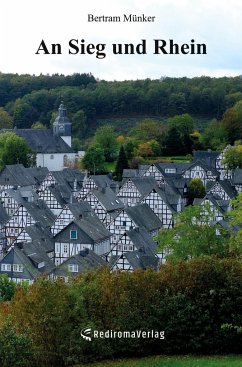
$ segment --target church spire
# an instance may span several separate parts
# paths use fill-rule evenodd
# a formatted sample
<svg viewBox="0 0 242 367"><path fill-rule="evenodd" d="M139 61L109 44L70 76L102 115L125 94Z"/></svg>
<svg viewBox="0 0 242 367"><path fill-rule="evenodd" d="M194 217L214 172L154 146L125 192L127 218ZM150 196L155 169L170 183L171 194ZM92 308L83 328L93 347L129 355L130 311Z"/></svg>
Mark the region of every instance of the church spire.
<svg viewBox="0 0 242 367"><path fill-rule="evenodd" d="M56 136L60 136L70 147L71 145L71 123L67 116L67 112L65 107L62 101L58 109L58 115L53 124L53 134Z"/></svg>

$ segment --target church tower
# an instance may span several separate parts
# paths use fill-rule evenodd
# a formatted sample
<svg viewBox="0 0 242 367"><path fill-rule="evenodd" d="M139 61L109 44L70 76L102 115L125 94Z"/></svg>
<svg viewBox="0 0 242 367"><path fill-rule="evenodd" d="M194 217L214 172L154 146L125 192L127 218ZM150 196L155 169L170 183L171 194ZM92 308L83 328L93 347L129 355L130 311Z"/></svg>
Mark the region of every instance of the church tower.
<svg viewBox="0 0 242 367"><path fill-rule="evenodd" d="M53 124L53 132L54 136L60 136L71 148L71 123L67 117L66 108L65 108L63 103L61 103L58 110L58 115L56 119Z"/></svg>

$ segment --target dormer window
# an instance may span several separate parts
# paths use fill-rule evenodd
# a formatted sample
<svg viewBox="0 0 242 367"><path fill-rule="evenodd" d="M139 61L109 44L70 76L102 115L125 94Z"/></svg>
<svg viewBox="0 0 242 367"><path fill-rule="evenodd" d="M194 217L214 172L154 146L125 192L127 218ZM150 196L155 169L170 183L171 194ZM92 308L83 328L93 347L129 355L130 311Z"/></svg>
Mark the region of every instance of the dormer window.
<svg viewBox="0 0 242 367"><path fill-rule="evenodd" d="M76 264L69 264L68 266L68 270L71 272L78 272L78 265Z"/></svg>
<svg viewBox="0 0 242 367"><path fill-rule="evenodd" d="M23 272L23 265L19 264L13 264L13 272Z"/></svg>
<svg viewBox="0 0 242 367"><path fill-rule="evenodd" d="M11 264L6 264L2 263L1 266L1 271L5 271L10 272L11 270Z"/></svg>
<svg viewBox="0 0 242 367"><path fill-rule="evenodd" d="M77 231L75 230L70 230L70 239L77 239Z"/></svg>

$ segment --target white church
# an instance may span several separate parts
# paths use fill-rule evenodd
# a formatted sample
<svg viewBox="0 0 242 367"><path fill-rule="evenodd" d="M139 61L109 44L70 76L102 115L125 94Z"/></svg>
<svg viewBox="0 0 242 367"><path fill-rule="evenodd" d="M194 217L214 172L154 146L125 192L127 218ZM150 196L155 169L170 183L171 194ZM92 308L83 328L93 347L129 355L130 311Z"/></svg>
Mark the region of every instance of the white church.
<svg viewBox="0 0 242 367"><path fill-rule="evenodd" d="M30 147L32 149L37 153L36 158L36 167L46 167L52 171L56 171L61 170L67 167L73 167L75 160L84 155L84 152L75 153L71 146L71 123L67 116L66 107L61 103L58 110L58 115L53 124L53 129L19 129L15 128L14 132L25 139Z"/></svg>

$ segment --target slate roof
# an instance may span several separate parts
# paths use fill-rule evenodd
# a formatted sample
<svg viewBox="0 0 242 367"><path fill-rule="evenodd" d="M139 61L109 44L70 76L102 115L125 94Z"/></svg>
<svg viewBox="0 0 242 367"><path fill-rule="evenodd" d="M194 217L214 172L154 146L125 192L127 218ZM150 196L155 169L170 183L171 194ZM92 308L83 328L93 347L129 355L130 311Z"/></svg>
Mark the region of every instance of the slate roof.
<svg viewBox="0 0 242 367"><path fill-rule="evenodd" d="M36 222L41 222L44 226L48 227L52 225L56 217L53 213L48 207L44 201L39 199L39 200L32 202L27 202L23 204L23 205Z"/></svg>
<svg viewBox="0 0 242 367"><path fill-rule="evenodd" d="M238 168L236 168L233 172L231 180L233 185L242 185L242 169Z"/></svg>
<svg viewBox="0 0 242 367"><path fill-rule="evenodd" d="M120 200L112 189L108 187L104 188L94 189L89 193L93 193L100 202L108 212L110 212L123 209L124 207L124 205L122 201Z"/></svg>
<svg viewBox="0 0 242 367"><path fill-rule="evenodd" d="M157 192L157 193L165 203L171 211L172 213L176 212L176 208L178 204L179 200L181 196L180 195L175 193L172 191L170 194L163 190L157 186L154 188L148 193L141 198L141 200L145 200L145 199L152 191Z"/></svg>
<svg viewBox="0 0 242 367"><path fill-rule="evenodd" d="M184 171L188 169L191 164L192 163L177 163L169 162L166 162L162 163L158 163L154 165L160 170L160 171L164 176L171 177L176 177L177 175L181 175ZM176 169L176 173L168 173L164 171L167 169Z"/></svg>
<svg viewBox="0 0 242 367"><path fill-rule="evenodd" d="M134 184L137 189L141 195L142 196L150 192L153 188L157 186L156 179L155 181L154 177L136 177L130 179Z"/></svg>
<svg viewBox="0 0 242 367"><path fill-rule="evenodd" d="M122 178L125 179L129 178L138 177L139 175L139 170L137 169L123 169Z"/></svg>
<svg viewBox="0 0 242 367"><path fill-rule="evenodd" d="M97 187L102 188L109 187L113 189L113 191L116 191L118 188L118 183L112 180L109 176L110 175L90 175L89 177L94 181Z"/></svg>
<svg viewBox="0 0 242 367"><path fill-rule="evenodd" d="M38 199L38 196L33 190L30 186L26 186L22 187L18 187L17 189L7 189L6 191L9 195L11 197L19 204L20 204L33 201Z"/></svg>
<svg viewBox="0 0 242 367"><path fill-rule="evenodd" d="M120 258L126 258L128 262L131 266L133 270L141 268L142 269L152 268L156 270L158 268L159 260L148 246L144 248L140 248L139 250L132 251L128 251L122 254L121 256L117 255L111 257L110 260L110 267L113 269Z"/></svg>
<svg viewBox="0 0 242 367"><path fill-rule="evenodd" d="M55 236L55 242L63 242L70 243L68 242L76 243L89 244L93 244L104 240L110 237L111 233L107 230L103 224L96 215L89 215L91 216L84 217L80 220L76 220L72 221ZM70 239L70 230L77 230L77 239Z"/></svg>
<svg viewBox="0 0 242 367"><path fill-rule="evenodd" d="M141 204L131 207L126 208L125 210L129 217L135 222L138 227L143 227L149 232L154 231L160 228L161 228L162 224L160 220L154 213L150 207L145 203L146 204Z"/></svg>
<svg viewBox="0 0 242 367"><path fill-rule="evenodd" d="M26 186L35 185L36 183L35 179L34 178L25 167L21 164L17 164L13 165L6 165L6 166L0 174L0 184L3 185L22 186Z"/></svg>
<svg viewBox="0 0 242 367"><path fill-rule="evenodd" d="M14 132L26 140L31 149L38 153L48 154L61 153L74 153L74 151L62 138L58 136L54 136L51 129L14 129Z"/></svg>
<svg viewBox="0 0 242 367"><path fill-rule="evenodd" d="M182 172L185 173L185 171L189 170L198 165L201 167L207 172L207 171L211 171L213 174L214 175L218 177L220 176L220 172L216 170L216 169L211 166L209 166L202 161L198 161L197 159L197 161L190 163L188 167Z"/></svg>
<svg viewBox="0 0 242 367"><path fill-rule="evenodd" d="M71 212L76 220L82 217L89 216L93 211L89 203L85 201L79 201L81 202L76 202L67 204L65 207L68 207Z"/></svg>
<svg viewBox="0 0 242 367"><path fill-rule="evenodd" d="M34 266L38 268L38 270L42 273L48 273L53 270L55 266L54 262L50 259L46 253L43 248L41 248L38 244L33 242L34 243L27 243L23 245L22 250L26 256L30 259ZM44 266L39 267L39 265L44 262Z"/></svg>
<svg viewBox="0 0 242 367"><path fill-rule="evenodd" d="M126 233L129 237L137 249L148 248L146 247L150 248L153 252L155 250L157 246L156 242L152 239L148 232L143 228L136 227L135 229L127 231Z"/></svg>
<svg viewBox="0 0 242 367"><path fill-rule="evenodd" d="M221 213L226 213L224 212L228 211L229 203L229 201L220 199L218 199L214 196L211 194L207 194L203 199L199 199L195 198L193 204L196 205L201 205L206 199L210 201Z"/></svg>
<svg viewBox="0 0 242 367"><path fill-rule="evenodd" d="M50 276L57 277L63 277L76 276L79 274L88 270L102 268L100 267L108 266L108 263L105 261L91 250L86 248L75 255L69 258L64 262L55 268L50 274ZM70 272L68 269L68 265L78 265L78 272Z"/></svg>
<svg viewBox="0 0 242 367"><path fill-rule="evenodd" d="M59 185L64 185L71 189L73 192L74 186L75 182L77 186L77 190L79 190L82 188L84 179L85 179L86 175L86 174L78 170L67 168L63 169L65 170L59 171L51 171L51 173Z"/></svg>
<svg viewBox="0 0 242 367"><path fill-rule="evenodd" d="M31 261L19 247L19 246L15 245L5 256L0 262L1 265L1 263L8 264L19 264L23 265L23 272L13 272L1 271L1 266L0 269L0 274L2 274L6 273L9 277L13 278L24 279L28 279L33 280L37 278L40 274L39 270L35 267Z"/></svg>
<svg viewBox="0 0 242 367"><path fill-rule="evenodd" d="M46 167L29 167L25 170L31 175L32 175L35 180L37 185L41 185L41 184L44 180L48 174L49 172L48 168Z"/></svg>
<svg viewBox="0 0 242 367"><path fill-rule="evenodd" d="M207 151L194 151L193 154L193 162L200 161L204 162L207 166L210 166L214 168L216 167L216 160L219 156L222 153L219 151L213 151L209 150Z"/></svg>
<svg viewBox="0 0 242 367"><path fill-rule="evenodd" d="M52 234L50 230L44 226L39 222L37 222L33 225L25 227L25 231L30 237L33 243L34 243L40 248L47 253L49 252L53 252L54 250L54 242Z"/></svg>
<svg viewBox="0 0 242 367"><path fill-rule="evenodd" d="M208 192L209 193L216 184L218 182L219 184L231 199L235 197L237 194L237 193L236 189L232 186L230 181L228 180L223 180L219 181L215 181L217 182L212 181L208 181L206 185L206 192ZM214 192L213 195L214 196L215 196Z"/></svg>
<svg viewBox="0 0 242 367"><path fill-rule="evenodd" d="M5 209L1 203L0 201L0 227L4 225L6 223L7 223L10 218Z"/></svg>

